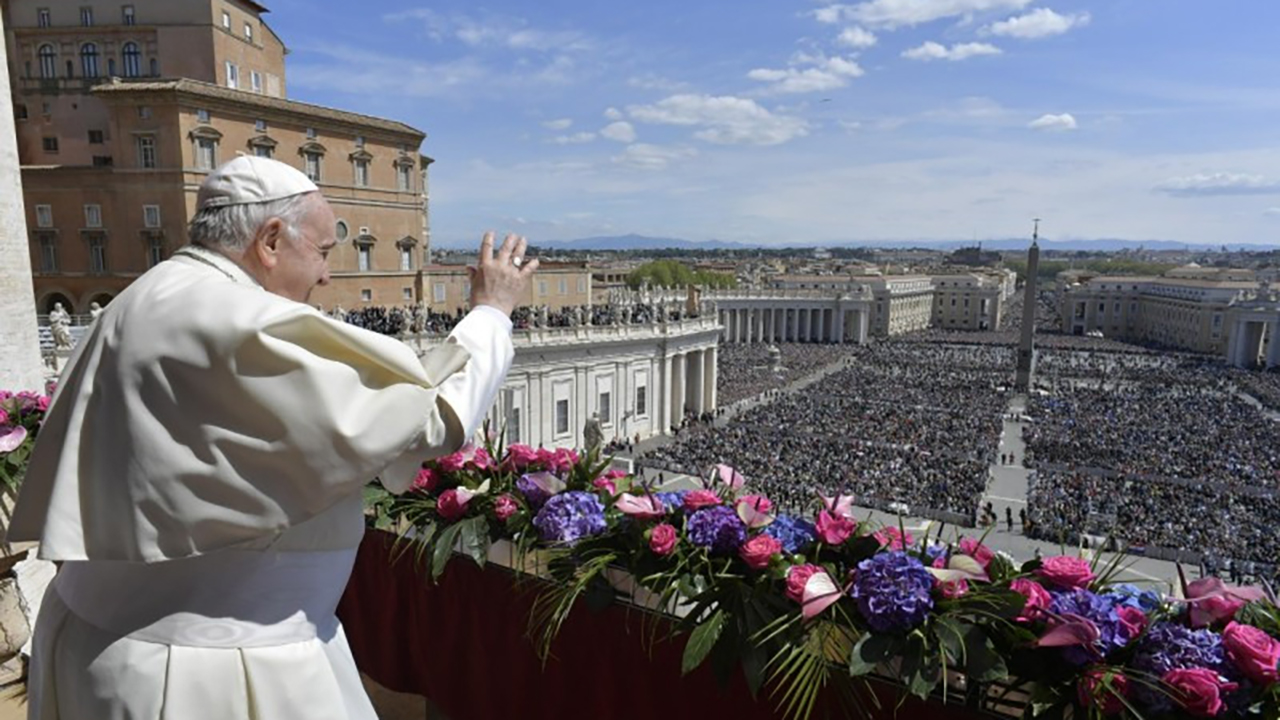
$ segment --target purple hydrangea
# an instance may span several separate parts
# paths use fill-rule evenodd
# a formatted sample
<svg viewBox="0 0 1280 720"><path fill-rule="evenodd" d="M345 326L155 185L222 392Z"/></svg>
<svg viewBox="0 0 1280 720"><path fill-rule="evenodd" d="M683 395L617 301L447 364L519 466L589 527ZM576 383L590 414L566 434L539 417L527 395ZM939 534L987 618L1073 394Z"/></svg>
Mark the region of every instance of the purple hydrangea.
<svg viewBox="0 0 1280 720"><path fill-rule="evenodd" d="M850 593L855 600L862 615L874 630L882 632L905 631L922 624L934 606L931 594L934 577L920 561L902 550L878 554L858 563L855 579Z"/></svg>
<svg viewBox="0 0 1280 720"><path fill-rule="evenodd" d="M1074 665L1082 665L1105 658L1108 654L1125 646L1132 640L1126 628L1120 621L1115 602L1111 599L1082 589L1063 592L1054 592L1050 610L1057 615L1070 614L1079 616L1093 622L1099 631L1099 638L1092 647L1074 646L1062 648L1063 659Z"/></svg>
<svg viewBox="0 0 1280 720"><path fill-rule="evenodd" d="M765 527L762 531L780 542L787 553L794 554L813 543L816 538L815 526L807 521L790 515L779 514L774 521Z"/></svg>
<svg viewBox="0 0 1280 720"><path fill-rule="evenodd" d="M1134 668L1156 677L1163 677L1169 670L1204 667L1234 679L1234 672L1227 662L1221 636L1209 629L1193 630L1170 622L1161 622L1153 625L1142 639L1132 664ZM1158 690L1140 686L1136 691L1137 698L1157 713L1169 711L1172 706L1166 694Z"/></svg>
<svg viewBox="0 0 1280 720"><path fill-rule="evenodd" d="M708 549L717 554L735 554L747 539L747 528L734 509L721 505L703 508L693 513L689 518L687 524L687 534L692 544Z"/></svg>
<svg viewBox="0 0 1280 720"><path fill-rule="evenodd" d="M530 507L536 510L542 507L552 495L550 492L541 485L529 474L524 474L515 481L516 488L524 497ZM548 473L537 473L541 475L545 475Z"/></svg>
<svg viewBox="0 0 1280 720"><path fill-rule="evenodd" d="M605 508L594 493L578 491L567 491L549 498L535 516L533 522L539 531L541 539L545 541L573 545L581 538L601 534L606 530Z"/></svg>

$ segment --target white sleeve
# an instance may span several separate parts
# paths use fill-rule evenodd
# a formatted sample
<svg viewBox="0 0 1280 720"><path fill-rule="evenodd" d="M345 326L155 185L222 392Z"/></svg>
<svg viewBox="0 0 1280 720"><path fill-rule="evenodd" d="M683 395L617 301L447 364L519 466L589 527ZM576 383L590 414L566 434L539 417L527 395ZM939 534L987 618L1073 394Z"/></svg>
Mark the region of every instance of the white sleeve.
<svg viewBox="0 0 1280 720"><path fill-rule="evenodd" d="M455 342L467 350L470 356L464 368L440 384L438 390L440 399L449 405L460 422L465 437L470 438L492 406L512 364L514 353L511 337L512 323L508 316L496 308L479 304L454 329L449 337L449 342Z"/></svg>

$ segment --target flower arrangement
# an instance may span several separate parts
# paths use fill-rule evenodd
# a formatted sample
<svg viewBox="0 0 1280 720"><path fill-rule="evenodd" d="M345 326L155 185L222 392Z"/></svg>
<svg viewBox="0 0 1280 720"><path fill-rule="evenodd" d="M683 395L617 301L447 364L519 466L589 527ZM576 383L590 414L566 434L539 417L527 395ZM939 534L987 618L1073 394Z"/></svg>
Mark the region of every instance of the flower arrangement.
<svg viewBox="0 0 1280 720"><path fill-rule="evenodd" d="M1025 718L1121 718L1280 717L1280 610L1268 591L1227 586L1213 578L1184 583L1178 599L1116 582L1120 561L1101 566L1078 557L1058 556L1018 564L973 538L914 537L900 527L875 527L854 517L852 496L815 497L810 518L776 513L769 498L751 493L743 476L725 465L711 469L699 490L655 493L595 455L511 445L504 450L469 445L460 452L425 464L412 491L396 498L372 485L370 497L380 527L401 527L401 547L413 547L437 580L456 550L483 566L491 542L509 540L520 568L532 556L550 579L535 601L529 627L542 657L548 657L556 632L579 598L588 604L611 602L616 596L608 570L624 570L664 608L683 610L660 627L687 634L682 666L686 673L708 662L722 679L741 667L753 695L765 687L786 716L807 719L825 687L837 697L870 702L869 675L891 676L909 693L924 698L999 683L1029 696Z"/></svg>
<svg viewBox="0 0 1280 720"><path fill-rule="evenodd" d="M16 490L20 485L26 470L28 459L36 437L50 403L50 396L25 391L16 393L0 390L0 481L11 490Z"/></svg>

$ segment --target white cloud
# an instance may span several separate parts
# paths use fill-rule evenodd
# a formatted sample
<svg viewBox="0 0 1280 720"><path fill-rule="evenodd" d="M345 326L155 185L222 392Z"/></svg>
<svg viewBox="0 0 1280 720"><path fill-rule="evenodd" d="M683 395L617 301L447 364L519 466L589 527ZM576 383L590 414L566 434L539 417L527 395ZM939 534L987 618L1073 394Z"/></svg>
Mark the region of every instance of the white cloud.
<svg viewBox="0 0 1280 720"><path fill-rule="evenodd" d="M838 56L830 57L799 54L791 60L791 67L783 69L756 68L747 73L747 78L772 84L766 91L774 93L800 93L830 90L846 86L849 78L861 77L865 73L855 61Z"/></svg>
<svg viewBox="0 0 1280 720"><path fill-rule="evenodd" d="M446 15L424 7L385 15L382 20L389 23L399 23L409 20L421 21L428 37L437 42L454 40L471 47L482 49L500 47L515 50L562 53L590 50L594 43L583 34L575 31L552 31L529 27L527 20L518 17L488 14L481 18L458 14Z"/></svg>
<svg viewBox="0 0 1280 720"><path fill-rule="evenodd" d="M558 136L550 140L551 143L561 145L582 144L592 142L596 137L595 133L583 131L570 135L564 135Z"/></svg>
<svg viewBox="0 0 1280 720"><path fill-rule="evenodd" d="M703 128L694 133L694 137L711 143L726 144L777 145L808 134L808 124L801 118L775 114L750 99L731 96L719 96L678 94L649 105L628 106L627 111L634 120L647 123L686 126L698 126Z"/></svg>
<svg viewBox="0 0 1280 720"><path fill-rule="evenodd" d="M980 13L1021 10L1034 0L870 0L855 4L832 4L816 10L814 14L819 21L829 24L844 21L854 21L873 27L891 29L922 24L951 17L969 18Z"/></svg>
<svg viewBox="0 0 1280 720"><path fill-rule="evenodd" d="M1280 194L1280 181L1272 180L1260 175L1220 172L1214 172L1171 178L1157 185L1155 190L1176 197L1186 197L1240 195Z"/></svg>
<svg viewBox="0 0 1280 720"><path fill-rule="evenodd" d="M627 145L623 153L613 158L615 163L646 170L656 170L665 168L674 161L695 156L698 152L694 149L686 147L666 147L641 143Z"/></svg>
<svg viewBox="0 0 1280 720"><path fill-rule="evenodd" d="M838 120L837 123L841 128L847 132L852 133L856 132L862 129L863 125L860 121L842 120Z"/></svg>
<svg viewBox="0 0 1280 720"><path fill-rule="evenodd" d="M676 92L687 88L688 84L684 82L671 79L651 73L647 73L632 77L627 80L628 85L641 89L648 90L656 90L668 92Z"/></svg>
<svg viewBox="0 0 1280 720"><path fill-rule="evenodd" d="M860 26L851 26L843 30L837 38L836 42L839 44L860 49L871 47L875 45L877 41L876 35Z"/></svg>
<svg viewBox="0 0 1280 720"><path fill-rule="evenodd" d="M613 120L619 120L623 119L624 115L621 111L614 107L610 107L605 110L603 114L606 119Z"/></svg>
<svg viewBox="0 0 1280 720"><path fill-rule="evenodd" d="M1270 217L1280 217L1280 207L1273 207L1266 209L1263 213L1264 215Z"/></svg>
<svg viewBox="0 0 1280 720"><path fill-rule="evenodd" d="M1002 54L998 47L985 43L966 43L954 44L949 48L934 41L928 41L919 46L906 50L901 54L904 58L923 61L941 60L958 61L977 56Z"/></svg>
<svg viewBox="0 0 1280 720"><path fill-rule="evenodd" d="M634 128L630 123L623 121L618 121L610 124L600 131L600 135L605 138L619 142L626 143L632 143L636 138L636 132Z"/></svg>
<svg viewBox="0 0 1280 720"><path fill-rule="evenodd" d="M1040 38L1065 33L1074 28L1087 25L1091 18L1088 12L1074 15L1061 15L1048 8L1039 8L1023 15L1011 17L988 26L984 31L994 35L1028 39Z"/></svg>
<svg viewBox="0 0 1280 720"><path fill-rule="evenodd" d="M1065 131L1077 129L1078 125L1076 120L1070 113L1063 113L1061 114L1045 114L1029 123L1027 127L1033 129L1051 131Z"/></svg>
<svg viewBox="0 0 1280 720"><path fill-rule="evenodd" d="M559 119L544 121L542 124L545 128L556 131L561 131L569 128L572 124L572 120L567 118Z"/></svg>

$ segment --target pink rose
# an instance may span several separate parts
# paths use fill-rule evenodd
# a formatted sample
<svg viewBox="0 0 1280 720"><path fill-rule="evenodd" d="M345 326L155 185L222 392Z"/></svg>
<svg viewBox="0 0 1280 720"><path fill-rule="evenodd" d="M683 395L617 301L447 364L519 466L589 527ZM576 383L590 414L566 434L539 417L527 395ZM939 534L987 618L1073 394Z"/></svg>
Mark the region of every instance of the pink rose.
<svg viewBox="0 0 1280 720"><path fill-rule="evenodd" d="M987 547L975 539L969 538L962 538L959 543L959 548L960 552L973 558L981 564L984 570L989 569L989 566L994 557L994 553Z"/></svg>
<svg viewBox="0 0 1280 720"><path fill-rule="evenodd" d="M1138 608L1129 606L1120 606L1117 610L1121 626L1126 630L1126 634L1130 642L1137 639L1145 629L1149 621L1145 613Z"/></svg>
<svg viewBox="0 0 1280 720"><path fill-rule="evenodd" d="M494 513L497 518L504 522L518 511L518 504L510 494L503 494L496 499L494 503Z"/></svg>
<svg viewBox="0 0 1280 720"><path fill-rule="evenodd" d="M1224 648L1229 661L1251 680L1265 687L1280 680L1280 642L1261 629L1233 622L1228 623L1222 634Z"/></svg>
<svg viewBox="0 0 1280 720"><path fill-rule="evenodd" d="M1028 622L1036 620L1042 617L1044 612L1049 608L1053 597L1037 582L1026 578L1017 578L1010 583L1010 589L1023 595L1027 599L1017 621L1022 622Z"/></svg>
<svg viewBox="0 0 1280 720"><path fill-rule="evenodd" d="M769 535L760 534L747 541L739 550L739 554L749 567L758 570L768 567L772 556L782 551L781 542Z"/></svg>
<svg viewBox="0 0 1280 720"><path fill-rule="evenodd" d="M467 502L460 498L457 489L448 489L443 492L438 499L436 509L438 514L443 518L450 521L458 520L465 512Z"/></svg>
<svg viewBox="0 0 1280 720"><path fill-rule="evenodd" d="M1228 692L1237 689L1237 684L1225 682L1217 673L1207 668L1171 669L1161 680L1172 689L1174 697L1190 714L1199 717L1216 717L1224 706L1221 696L1224 690Z"/></svg>
<svg viewBox="0 0 1280 720"><path fill-rule="evenodd" d="M797 603L803 603L805 586L811 576L819 572L824 572L821 567L811 564L793 565L788 571L786 578L786 589L785 593L787 597Z"/></svg>
<svg viewBox="0 0 1280 720"><path fill-rule="evenodd" d="M36 403L36 409L40 412L45 412L48 410L51 400L49 396L42 395L37 398Z"/></svg>
<svg viewBox="0 0 1280 720"><path fill-rule="evenodd" d="M1088 561L1083 559L1063 556L1046 557L1042 562L1041 567L1036 571L1038 575L1050 583L1063 588L1076 588L1085 589L1095 577Z"/></svg>
<svg viewBox="0 0 1280 720"><path fill-rule="evenodd" d="M447 473L458 472L464 467L466 461L461 451L437 459L436 463L438 468L442 471Z"/></svg>
<svg viewBox="0 0 1280 720"><path fill-rule="evenodd" d="M882 548L887 547L892 551L901 551L914 544L914 537L908 532L904 533L900 528L894 527L886 527L874 533L874 537L880 542Z"/></svg>
<svg viewBox="0 0 1280 720"><path fill-rule="evenodd" d="M0 426L8 425L10 420L8 412L3 409L0 409Z"/></svg>
<svg viewBox="0 0 1280 720"><path fill-rule="evenodd" d="M468 460L471 465L480 470L484 470L489 469L492 465L492 459L484 448L476 448Z"/></svg>
<svg viewBox="0 0 1280 720"><path fill-rule="evenodd" d="M605 472L602 477L612 480L615 480L623 478L627 476L626 470L616 469L611 469Z"/></svg>
<svg viewBox="0 0 1280 720"><path fill-rule="evenodd" d="M616 486L612 480L603 476L592 481L592 486L598 490L606 490L611 495L617 495L617 490Z"/></svg>
<svg viewBox="0 0 1280 720"><path fill-rule="evenodd" d="M969 586L967 580L962 579L957 580L943 581L935 580L935 587L943 598L950 599L954 599L962 596L969 591Z"/></svg>
<svg viewBox="0 0 1280 720"><path fill-rule="evenodd" d="M834 547L842 544L852 536L856 529L856 523L845 517L834 515L826 510L821 510L818 515L815 525L818 536L823 542Z"/></svg>
<svg viewBox="0 0 1280 720"><path fill-rule="evenodd" d="M438 482L438 477L435 471L429 468L421 468L418 473L412 485L412 489L426 492L430 492L434 490Z"/></svg>
<svg viewBox="0 0 1280 720"><path fill-rule="evenodd" d="M1122 711L1125 706L1122 698L1129 697L1129 685L1127 677L1121 673L1100 667L1094 667L1087 670L1078 682L1077 691L1079 704L1086 708L1097 708L1105 715L1113 715Z"/></svg>
<svg viewBox="0 0 1280 720"><path fill-rule="evenodd" d="M657 518L665 514L666 510L662 502L652 495L637 496L623 492L613 506L624 514L642 520Z"/></svg>
<svg viewBox="0 0 1280 720"><path fill-rule="evenodd" d="M538 461L539 458L538 451L527 445L519 444L513 444L508 447L506 462L510 463L513 468L517 470L524 470L530 465Z"/></svg>
<svg viewBox="0 0 1280 720"><path fill-rule="evenodd" d="M554 470L560 473L567 473L579 460L577 453L572 450L565 448L557 448L552 454L551 459Z"/></svg>
<svg viewBox="0 0 1280 720"><path fill-rule="evenodd" d="M717 505L721 504L721 500L715 492L708 490L694 490L689 492L685 495L683 505L687 511L692 512L704 507Z"/></svg>
<svg viewBox="0 0 1280 720"><path fill-rule="evenodd" d="M652 552L660 556L667 556L673 553L678 540L677 530L671 525L664 522L653 527L649 532L649 546Z"/></svg>
<svg viewBox="0 0 1280 720"><path fill-rule="evenodd" d="M1188 584L1186 588L1186 595L1190 608L1189 617L1192 627L1201 628L1227 620L1233 619L1236 613L1248 602L1262 599L1264 595L1261 589L1256 587L1232 587L1225 585L1221 579L1214 577L1198 579Z"/></svg>

